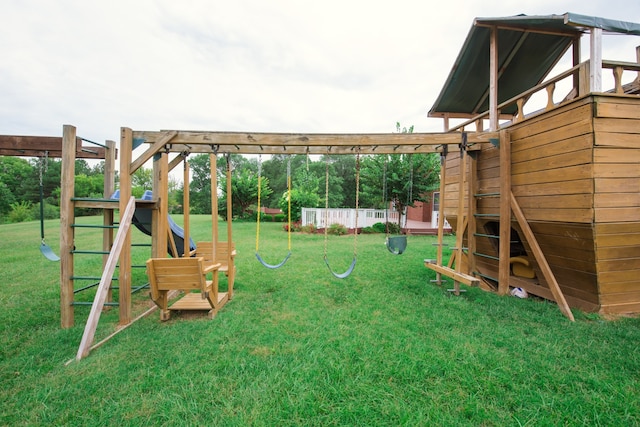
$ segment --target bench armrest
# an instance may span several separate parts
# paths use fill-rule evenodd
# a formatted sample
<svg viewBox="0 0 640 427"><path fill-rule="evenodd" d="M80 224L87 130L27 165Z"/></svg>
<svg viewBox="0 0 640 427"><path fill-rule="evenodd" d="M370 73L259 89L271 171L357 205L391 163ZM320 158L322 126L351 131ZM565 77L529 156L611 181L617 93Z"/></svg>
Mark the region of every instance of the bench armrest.
<svg viewBox="0 0 640 427"><path fill-rule="evenodd" d="M211 264L206 266L203 271L204 273L208 273L219 269L221 267L221 263L214 263L216 264Z"/></svg>

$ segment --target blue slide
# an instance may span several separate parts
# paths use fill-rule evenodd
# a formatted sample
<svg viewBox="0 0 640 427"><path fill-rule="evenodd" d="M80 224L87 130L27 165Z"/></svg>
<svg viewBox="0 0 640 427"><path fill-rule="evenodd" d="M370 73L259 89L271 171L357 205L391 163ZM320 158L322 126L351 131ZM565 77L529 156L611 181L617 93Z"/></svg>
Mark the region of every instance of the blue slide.
<svg viewBox="0 0 640 427"><path fill-rule="evenodd" d="M152 235L152 209L144 208L136 208L133 216L132 223L143 233L150 236ZM168 216L169 227L173 236L178 254L173 253L170 242L168 244L167 250L169 255L173 257L179 257L184 251L184 229L182 228L172 220L171 216ZM152 200L152 191L146 190L142 196L142 200ZM190 237L189 242L190 251L196 250L196 246L193 240ZM117 190L111 197L111 199L119 199L120 192Z"/></svg>

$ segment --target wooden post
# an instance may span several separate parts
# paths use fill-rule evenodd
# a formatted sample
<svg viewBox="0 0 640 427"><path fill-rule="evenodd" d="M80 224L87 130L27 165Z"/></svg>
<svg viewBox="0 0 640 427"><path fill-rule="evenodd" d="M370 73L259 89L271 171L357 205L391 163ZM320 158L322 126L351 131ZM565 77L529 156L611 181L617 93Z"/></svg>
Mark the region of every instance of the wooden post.
<svg viewBox="0 0 640 427"><path fill-rule="evenodd" d="M436 262L437 266L442 266L443 250L443 245L445 214L445 199L446 177L446 160L448 152L448 146L444 145L442 148L441 159L440 184L438 220L438 234ZM436 283L441 284L442 282L442 274L438 271L436 274Z"/></svg>
<svg viewBox="0 0 640 427"><path fill-rule="evenodd" d="M217 261L216 247L219 239L218 232L218 209L217 186L217 153L210 153L210 164L211 186L211 199L212 221L212 260Z"/></svg>
<svg viewBox="0 0 640 427"><path fill-rule="evenodd" d="M511 143L508 131L502 130L500 133L500 213L499 249L499 257L498 294L503 295L507 294L509 290L510 266L511 217L510 197L511 189Z"/></svg>
<svg viewBox="0 0 640 427"><path fill-rule="evenodd" d="M602 88L602 29L598 28L591 28L590 45L590 71L589 75L590 79L590 93L601 92Z"/></svg>
<svg viewBox="0 0 640 427"><path fill-rule="evenodd" d="M475 253L477 252L476 247L476 241L477 223L475 215L476 211L476 198L475 194L477 193L477 162L475 157L480 153L474 151L469 157L468 188L468 194L467 201L468 205L467 212L468 251L468 261L469 269L468 273L472 275L476 272L476 264Z"/></svg>
<svg viewBox="0 0 640 427"><path fill-rule="evenodd" d="M232 233L232 185L231 162L230 154L227 154L227 181L226 185L227 189L227 249L228 283L229 283L228 293L228 297L230 301L233 296L233 286L234 268L232 253L233 248Z"/></svg>
<svg viewBox="0 0 640 427"><path fill-rule="evenodd" d="M457 225L456 230L456 252L455 273L461 273L461 269L463 257L463 238L465 230L465 216L464 201L465 191L466 163L467 154L466 149L467 140L466 137L466 133L463 132L460 147L460 167L459 174L458 197ZM454 295L460 295L460 282L454 279Z"/></svg>
<svg viewBox="0 0 640 427"><path fill-rule="evenodd" d="M107 140L105 144L107 148L105 152L104 171L104 189L103 196L106 200L115 192L115 172L116 150L116 145L114 141ZM103 224L105 227L103 230L103 252L109 252L113 244L114 235L113 228L109 227L114 224L114 209L110 208L105 208L103 211ZM109 256L108 254L103 254L103 271L106 266ZM107 296L107 301L112 301L112 290L110 285Z"/></svg>
<svg viewBox="0 0 640 427"><path fill-rule="evenodd" d="M541 271L558 306L562 313L572 321L575 320L558 283L546 259L543 252L538 243L536 238L527 221L514 195L511 193L509 194L511 207L517 220L530 247Z"/></svg>
<svg viewBox="0 0 640 427"><path fill-rule="evenodd" d="M190 257L190 224L189 213L190 209L189 178L189 163L186 155L184 156L183 175L183 207L184 229L183 257Z"/></svg>
<svg viewBox="0 0 640 427"><path fill-rule="evenodd" d="M128 325L131 321L131 271L132 267L131 254L131 233L129 229L123 238L123 246L119 260L119 325ZM126 209L129 200L132 195L131 184L131 165L133 146L133 141L132 130L129 128L121 128L120 149L120 193L119 206L120 216L122 216Z"/></svg>
<svg viewBox="0 0 640 427"><path fill-rule="evenodd" d="M489 79L490 77L489 88L489 125L490 131L496 131L498 128L498 112L497 108L498 102L498 52L497 27L491 27L490 44L490 72Z"/></svg>
<svg viewBox="0 0 640 427"><path fill-rule="evenodd" d="M76 127L69 125L63 125L62 150L61 177L60 214L60 287L61 321L61 328L71 328L74 324L74 310L73 306L74 296L74 283L72 277L74 273L74 260L72 251L74 244L74 230L72 226L75 220L74 211L74 204L72 200L74 196L76 139Z"/></svg>

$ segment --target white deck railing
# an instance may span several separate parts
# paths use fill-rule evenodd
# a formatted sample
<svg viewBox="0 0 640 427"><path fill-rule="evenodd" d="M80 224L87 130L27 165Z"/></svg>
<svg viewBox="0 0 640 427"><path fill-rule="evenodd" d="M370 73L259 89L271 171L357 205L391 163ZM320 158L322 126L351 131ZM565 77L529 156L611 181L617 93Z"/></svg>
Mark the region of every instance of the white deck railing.
<svg viewBox="0 0 640 427"><path fill-rule="evenodd" d="M326 210L323 208L302 208L301 221L303 226L312 224L317 228L325 228L326 225L337 223L341 224L350 229L356 228L356 209L342 208L334 208ZM398 212L390 210L386 213L384 209L358 209L358 217L357 224L358 228L367 227L379 222L384 223L386 221L393 223L398 223ZM406 215L403 215L402 222L403 228L406 224Z"/></svg>

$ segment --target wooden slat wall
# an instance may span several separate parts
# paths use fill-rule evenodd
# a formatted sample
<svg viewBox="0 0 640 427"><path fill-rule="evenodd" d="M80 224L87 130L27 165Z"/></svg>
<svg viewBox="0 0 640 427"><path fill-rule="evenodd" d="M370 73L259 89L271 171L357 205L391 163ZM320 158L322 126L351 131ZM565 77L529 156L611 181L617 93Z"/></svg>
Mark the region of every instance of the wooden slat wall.
<svg viewBox="0 0 640 427"><path fill-rule="evenodd" d="M640 312L640 99L602 96L596 98L594 112L595 145L593 158L594 168L594 192L596 259L601 309L604 313Z"/></svg>

